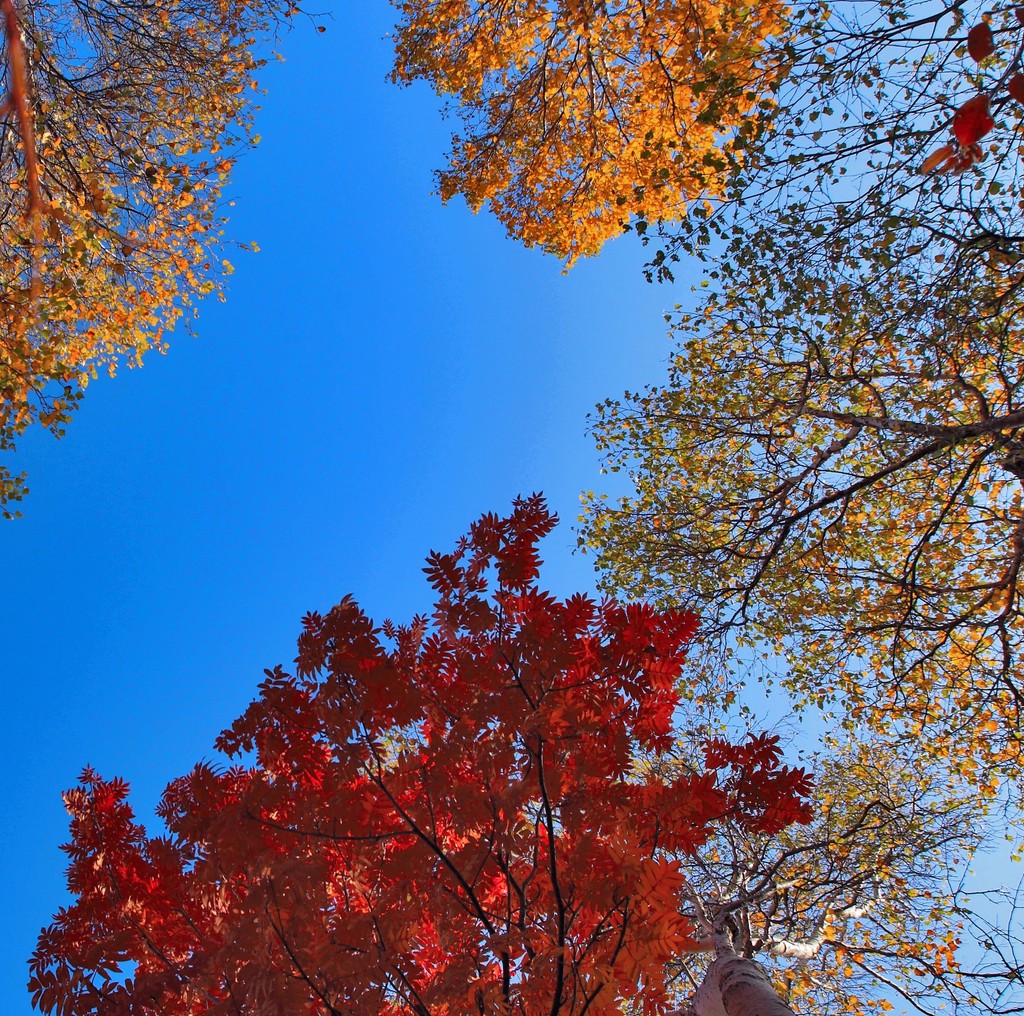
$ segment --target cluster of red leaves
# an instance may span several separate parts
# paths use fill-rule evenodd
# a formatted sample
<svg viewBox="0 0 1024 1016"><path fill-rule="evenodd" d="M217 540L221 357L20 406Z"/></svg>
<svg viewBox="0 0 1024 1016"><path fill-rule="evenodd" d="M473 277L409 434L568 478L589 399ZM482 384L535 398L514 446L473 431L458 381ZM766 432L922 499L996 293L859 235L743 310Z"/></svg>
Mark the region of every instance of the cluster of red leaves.
<svg viewBox="0 0 1024 1016"><path fill-rule="evenodd" d="M622 1000L643 996L645 1012L663 1012L668 1000L666 964L694 942L682 915L680 858L698 851L719 820L766 835L808 818L806 773L783 766L774 738L755 738L745 745L709 743L701 775L664 764L674 744L673 719L684 650L696 622L690 614L573 596L561 602L538 588L537 541L556 524L539 496L517 502L510 517L484 516L452 554L431 554L426 571L438 595L433 617L377 627L350 598L304 620L295 675L269 670L259 697L219 741L219 748L250 763L222 770L203 764L167 788L159 811L170 837L151 839L132 819L123 782L104 782L88 770L66 800L72 816L69 883L78 900L44 931L31 965L34 1004L59 1016L173 1014L567 1013L618 1014Z"/></svg>
<svg viewBox="0 0 1024 1016"><path fill-rule="evenodd" d="M932 153L922 165L921 173L936 171L940 174L950 173L958 175L985 157L980 140L990 133L996 125L990 111L991 97L983 92L966 101L955 111L952 122L953 140ZM967 38L968 54L976 63L980 63L996 52L995 38L989 24L981 21L969 31ZM1015 73L1005 81L1005 92L1013 99L1024 105L1024 74ZM1018 7L1013 10L1018 23L1024 27L1024 8Z"/></svg>

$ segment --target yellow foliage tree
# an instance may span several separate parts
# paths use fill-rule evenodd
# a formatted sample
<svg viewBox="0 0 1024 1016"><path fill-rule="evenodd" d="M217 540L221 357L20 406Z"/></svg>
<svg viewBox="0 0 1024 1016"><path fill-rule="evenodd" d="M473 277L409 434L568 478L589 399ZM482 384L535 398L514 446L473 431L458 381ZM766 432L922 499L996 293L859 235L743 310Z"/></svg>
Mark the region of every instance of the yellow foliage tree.
<svg viewBox="0 0 1024 1016"><path fill-rule="evenodd" d="M733 275L700 313L679 320L680 343L666 384L603 406L595 429L611 469L630 472L635 490L617 504L592 496L587 511L585 539L598 550L608 585L662 601L700 603L707 646L726 636L746 646L766 645L787 661L789 684L800 696L887 731L899 731L926 750L944 754L963 775L994 791L994 772L1019 775L1024 552L1024 410L1018 301L1001 304L982 278L969 278L955 291L947 278L939 288L914 259L845 288L839 270L753 265Z"/></svg>
<svg viewBox="0 0 1024 1016"><path fill-rule="evenodd" d="M996 991L988 988L970 952L959 947L976 918L957 886L982 836L971 795L949 781L947 772L916 753L867 736L846 741L828 736L815 760L814 819L773 838L751 836L727 825L703 849L682 863L684 914L698 931L698 950L677 956L676 969L679 985L700 985L715 951L715 938L726 934L736 952L756 959L770 974L781 997L798 1013L824 1014L885 1012L901 1001L921 1013L950 1008L984 1013ZM675 764L687 764L684 749Z"/></svg>
<svg viewBox="0 0 1024 1016"><path fill-rule="evenodd" d="M768 97L783 69L781 54L766 43L783 29L784 3L707 0L681 5L671 0L518 0L480 3L475 0L393 0L400 13L393 78L404 83L423 78L454 104L464 129L453 137L449 168L438 174L443 199L462 193L474 211L486 203L515 237L572 261L595 252L636 212L646 220L676 220L684 216L691 201L720 194L733 158L760 130L771 107Z"/></svg>
<svg viewBox="0 0 1024 1016"><path fill-rule="evenodd" d="M1012 6L910 4L904 9L841 7L805 27L794 43L790 74L780 91L777 131L762 147L758 166L735 183L758 195L746 208L735 201L684 224L668 251L703 249L716 230L719 240L703 307L677 321L678 345L666 383L602 407L595 431L611 468L630 473L634 490L616 506L591 498L585 539L598 550L609 588L702 604L706 641L773 650L786 661L788 683L799 697L914 740L991 793L1002 775L1019 779L1024 535L1024 376L1021 372L1022 188L1015 138L1022 125L1022 23Z"/></svg>
<svg viewBox="0 0 1024 1016"><path fill-rule="evenodd" d="M239 150L251 142L253 72L260 63L253 48L293 6L249 0L163 0L129 5L99 0L41 0L19 9L5 0L4 118L0 132L0 449L11 450L18 436L34 421L60 435L89 378L120 363L137 364L148 350L163 350L166 334L199 297L218 290L227 265L218 255L223 219L219 206L223 187ZM8 516L24 492L23 478L0 467L0 509Z"/></svg>

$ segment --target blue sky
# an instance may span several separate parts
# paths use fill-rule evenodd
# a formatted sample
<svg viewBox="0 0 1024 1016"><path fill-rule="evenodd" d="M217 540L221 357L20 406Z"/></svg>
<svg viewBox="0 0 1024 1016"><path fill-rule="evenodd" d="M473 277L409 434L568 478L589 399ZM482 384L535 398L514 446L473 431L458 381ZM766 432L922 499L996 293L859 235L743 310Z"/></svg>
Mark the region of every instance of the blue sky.
<svg viewBox="0 0 1024 1016"><path fill-rule="evenodd" d="M431 192L449 132L428 89L399 89L387 83L389 6L378 0L351 5L319 34L303 23L281 42L286 63L270 65L260 79L269 89L257 124L264 141L236 170L231 236L260 243L261 254L237 254L227 302L202 306L197 337L174 336L169 354L93 384L64 441L28 434L11 465L30 474L23 519L0 526L8 590L0 627L5 709L4 769L11 778L0 817L0 860L9 880L0 943L0 1013L28 1016L25 962L40 928L62 902L66 818L60 797L85 764L131 781L138 815L147 818L164 784L210 753L213 739L249 702L265 667L292 661L301 615L353 593L374 617L404 620L429 605L421 561L430 549L447 549L484 510L503 511L516 494L544 490L564 523L546 545L547 584L560 594L594 586L589 560L572 554L579 491L602 485L584 417L598 400L659 380L668 350L662 313L689 292L684 275L673 289L647 285L640 272L644 252L627 237L564 276L559 261L519 247L485 214L473 216L458 202L444 208Z"/></svg>

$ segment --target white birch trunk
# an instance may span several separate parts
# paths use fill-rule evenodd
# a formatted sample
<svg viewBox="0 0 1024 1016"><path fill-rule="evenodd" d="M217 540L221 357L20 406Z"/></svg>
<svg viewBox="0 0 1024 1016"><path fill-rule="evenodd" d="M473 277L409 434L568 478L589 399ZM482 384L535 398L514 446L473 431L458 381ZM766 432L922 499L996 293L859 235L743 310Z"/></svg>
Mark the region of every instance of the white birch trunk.
<svg viewBox="0 0 1024 1016"><path fill-rule="evenodd" d="M795 1016L792 1009L779 997L767 973L761 965L732 951L719 951L718 957L712 962L694 996L691 1012L696 1016Z"/></svg>

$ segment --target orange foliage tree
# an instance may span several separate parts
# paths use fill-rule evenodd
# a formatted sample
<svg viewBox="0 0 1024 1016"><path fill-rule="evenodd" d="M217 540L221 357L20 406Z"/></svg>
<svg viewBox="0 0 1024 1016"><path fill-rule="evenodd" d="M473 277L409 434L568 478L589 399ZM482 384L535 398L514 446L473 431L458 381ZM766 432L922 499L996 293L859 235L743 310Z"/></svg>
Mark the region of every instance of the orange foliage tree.
<svg viewBox="0 0 1024 1016"><path fill-rule="evenodd" d="M768 97L784 66L784 53L769 48L765 41L782 30L785 4L705 1L681 4L669 0L519 0L481 3L468 0L393 0L401 15L396 37L395 81L425 80L451 101L463 123L463 132L454 136L449 168L438 174L443 199L461 192L475 210L486 203L514 236L570 260L596 252L605 240L619 234L632 213L653 220L677 220L686 214L688 202L720 193L733 154L758 134L772 107Z"/></svg>
<svg viewBox="0 0 1024 1016"><path fill-rule="evenodd" d="M239 149L250 143L255 45L293 5L242 0L161 0L128 6L96 0L72 4L47 0L20 7L8 0L2 5L5 51L0 89L6 96L0 130L0 449L12 450L18 436L34 421L60 435L89 378L120 363L138 364L147 350L164 348L166 335L197 297L217 291L229 265L219 257L222 190ZM0 511L7 514L24 493L24 477L0 466Z"/></svg>
<svg viewBox="0 0 1024 1016"><path fill-rule="evenodd" d="M807 774L781 764L776 738L708 742L698 772L670 765L682 656L695 624L692 614L574 596L562 602L538 588L537 541L556 521L536 497L518 502L508 519L484 515L452 554L431 554L426 571L438 596L432 618L377 626L347 597L326 615L306 616L294 675L268 670L258 698L217 743L235 762L227 768L204 763L166 789L159 811L170 835L150 838L134 820L123 783L88 772L65 799L72 817L69 886L78 899L44 931L31 966L34 1001L46 1013L79 1014L619 1013L631 1002L647 1013L667 1012L679 989L672 984L673 962L706 932L717 936L719 985L738 979L779 1013L788 1013L761 970L733 950L724 925L700 929L687 917L684 865L718 829L764 838L809 819Z"/></svg>

